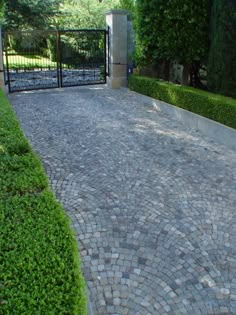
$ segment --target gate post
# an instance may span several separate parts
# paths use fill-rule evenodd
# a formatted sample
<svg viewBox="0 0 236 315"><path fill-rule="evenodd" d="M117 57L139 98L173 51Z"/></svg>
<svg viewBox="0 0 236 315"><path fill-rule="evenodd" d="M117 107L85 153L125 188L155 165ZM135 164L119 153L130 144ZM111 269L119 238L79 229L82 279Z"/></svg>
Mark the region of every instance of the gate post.
<svg viewBox="0 0 236 315"><path fill-rule="evenodd" d="M5 89L5 85L4 74L3 59L3 53L2 38L2 30L0 25L0 89L1 87L4 91Z"/></svg>
<svg viewBox="0 0 236 315"><path fill-rule="evenodd" d="M111 10L106 13L106 22L108 29L109 33L108 48L108 56L107 60L108 74L107 80L108 86L114 89L127 86L127 60L128 56L127 39L127 23L128 23L127 19L128 11L124 10Z"/></svg>

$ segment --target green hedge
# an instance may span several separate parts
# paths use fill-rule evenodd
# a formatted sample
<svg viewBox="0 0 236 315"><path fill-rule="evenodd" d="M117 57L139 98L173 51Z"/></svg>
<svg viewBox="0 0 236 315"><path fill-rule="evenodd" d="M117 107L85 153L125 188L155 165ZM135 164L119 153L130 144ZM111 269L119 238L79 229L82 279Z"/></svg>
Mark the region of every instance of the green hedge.
<svg viewBox="0 0 236 315"><path fill-rule="evenodd" d="M86 300L84 280L81 273L79 261L77 245L70 227L69 221L60 205L55 199L49 188L47 178L38 158L31 149L20 128L17 120L4 94L0 91L0 235L0 314L8 315L21 314L33 315L54 314L82 315L86 314Z"/></svg>
<svg viewBox="0 0 236 315"><path fill-rule="evenodd" d="M131 75L129 78L129 88L134 91L171 104L208 118L216 121L236 129L236 100L231 98L216 94L211 93L193 88L174 84L136 75Z"/></svg>

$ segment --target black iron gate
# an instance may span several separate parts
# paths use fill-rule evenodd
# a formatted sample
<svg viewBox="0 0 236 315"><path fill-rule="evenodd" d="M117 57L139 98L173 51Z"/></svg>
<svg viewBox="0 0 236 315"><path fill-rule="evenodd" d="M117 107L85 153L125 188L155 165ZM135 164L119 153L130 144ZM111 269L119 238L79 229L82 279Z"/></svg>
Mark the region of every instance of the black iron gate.
<svg viewBox="0 0 236 315"><path fill-rule="evenodd" d="M98 84L102 84L106 83L106 44L107 32L104 30L67 30L53 31L23 31L5 32L3 35L3 50L5 79L10 92L39 89L85 85Z"/></svg>

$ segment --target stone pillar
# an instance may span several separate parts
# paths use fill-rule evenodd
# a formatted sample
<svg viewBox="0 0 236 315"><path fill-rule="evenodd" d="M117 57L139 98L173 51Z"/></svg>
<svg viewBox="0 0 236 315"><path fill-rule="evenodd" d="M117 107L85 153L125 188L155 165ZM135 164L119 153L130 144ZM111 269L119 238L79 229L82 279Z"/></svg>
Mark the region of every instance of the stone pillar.
<svg viewBox="0 0 236 315"><path fill-rule="evenodd" d="M4 73L3 70L3 55L2 40L2 30L0 25L0 89L1 87L4 91L5 89Z"/></svg>
<svg viewBox="0 0 236 315"><path fill-rule="evenodd" d="M111 10L106 13L106 23L108 28L109 34L109 39L108 43L109 47L108 52L108 59L107 57L109 76L108 74L107 80L108 86L114 89L127 86L127 59L128 55L127 48L127 23L128 23L127 19L128 11L124 10Z"/></svg>

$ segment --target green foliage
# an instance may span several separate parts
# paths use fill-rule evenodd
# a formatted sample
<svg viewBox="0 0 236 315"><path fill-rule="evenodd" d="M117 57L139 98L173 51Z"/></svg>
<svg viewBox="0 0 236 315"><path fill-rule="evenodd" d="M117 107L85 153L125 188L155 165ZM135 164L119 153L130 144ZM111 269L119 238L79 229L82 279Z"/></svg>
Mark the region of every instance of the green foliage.
<svg viewBox="0 0 236 315"><path fill-rule="evenodd" d="M103 63L104 57L104 33L92 32L93 31L87 32L79 31L81 32L67 32L60 36L61 40L60 46L61 52L61 62L71 65L77 66L81 64L95 62L99 63Z"/></svg>
<svg viewBox="0 0 236 315"><path fill-rule="evenodd" d="M0 25L2 25L4 21L4 17L5 5L5 1L4 0L0 0Z"/></svg>
<svg viewBox="0 0 236 315"><path fill-rule="evenodd" d="M109 9L113 9L117 7L119 3L119 0L108 0L100 2L97 0L65 0L62 5L60 9L60 17L58 21L59 28L66 29L91 28L105 28L105 12Z"/></svg>
<svg viewBox="0 0 236 315"><path fill-rule="evenodd" d="M215 94L199 90L194 88L183 86L161 81L154 79L132 75L129 79L129 85L130 89L140 93L157 99L187 110L221 123L233 128L236 129L236 100L220 95Z"/></svg>
<svg viewBox="0 0 236 315"><path fill-rule="evenodd" d="M120 9L127 10L128 12L128 20L132 20L133 22L135 21L135 17L136 7L135 0L120 0L119 3L118 8Z"/></svg>
<svg viewBox="0 0 236 315"><path fill-rule="evenodd" d="M210 36L211 42L209 54L208 69L208 85L211 90L230 96L236 97L236 47L235 43L236 33L236 4L234 4L229 0L214 0L213 2L211 20L211 29Z"/></svg>
<svg viewBox="0 0 236 315"><path fill-rule="evenodd" d="M5 6L5 29L15 29L36 28L41 29L50 28L51 24L55 24L55 18L58 11L59 5L61 1L59 0L8 0Z"/></svg>
<svg viewBox="0 0 236 315"><path fill-rule="evenodd" d="M118 8L122 8L130 10L134 7L134 0L108 0L104 1L92 0L42 0L8 0L4 10L3 5L4 1L0 0L0 14L2 7L2 12L5 11L5 29L27 29L31 28L40 29L46 29L51 27L65 29L92 28L105 28L105 12L110 9Z"/></svg>
<svg viewBox="0 0 236 315"><path fill-rule="evenodd" d="M5 315L20 314L57 314L86 315L86 303L84 283L79 266L78 253L76 243L71 231L68 220L62 208L55 200L54 196L49 190L47 179L40 162L29 146L20 129L19 124L5 96L1 91L0 96L0 222L1 229L0 248L0 302L1 306L0 313Z"/></svg>
<svg viewBox="0 0 236 315"><path fill-rule="evenodd" d="M147 1L137 0L136 25L138 39L137 46L138 48L137 55L139 63L157 63L160 59L165 60L175 60L182 64L190 64L191 62L201 60L206 56L208 39L207 28L208 30L208 20L209 0L171 0L167 1L163 0L159 0Z"/></svg>
<svg viewBox="0 0 236 315"><path fill-rule="evenodd" d="M42 169L41 165L39 161L33 153L29 153L22 155L14 155L12 156L5 153L0 155L0 175L1 187L0 196L5 196L5 194L13 194L22 195L26 193L32 193L40 191L47 188L47 182L46 177Z"/></svg>
<svg viewBox="0 0 236 315"><path fill-rule="evenodd" d="M51 58L51 59L44 57L41 56L37 54L29 54L25 55L21 54L12 54L8 55L8 64L11 69L17 69L28 70L38 68L47 67L56 68L57 66L55 58L53 62L52 60L54 56L55 55L50 54L51 51L53 52L53 49L50 51L49 50L44 53L46 56L46 52ZM6 60L4 60L4 61L6 65Z"/></svg>
<svg viewBox="0 0 236 315"><path fill-rule="evenodd" d="M135 8L135 0L120 0L119 3L119 7L123 9L128 10L131 12L134 12Z"/></svg>
<svg viewBox="0 0 236 315"><path fill-rule="evenodd" d="M1 106L0 111L1 109L0 122L0 140L1 138L0 147L0 154L16 155L20 155L25 154L31 152L30 146L27 141L22 135L22 133L20 129L19 124L15 116L9 108L9 106L4 98L2 91L0 94L1 102Z"/></svg>

